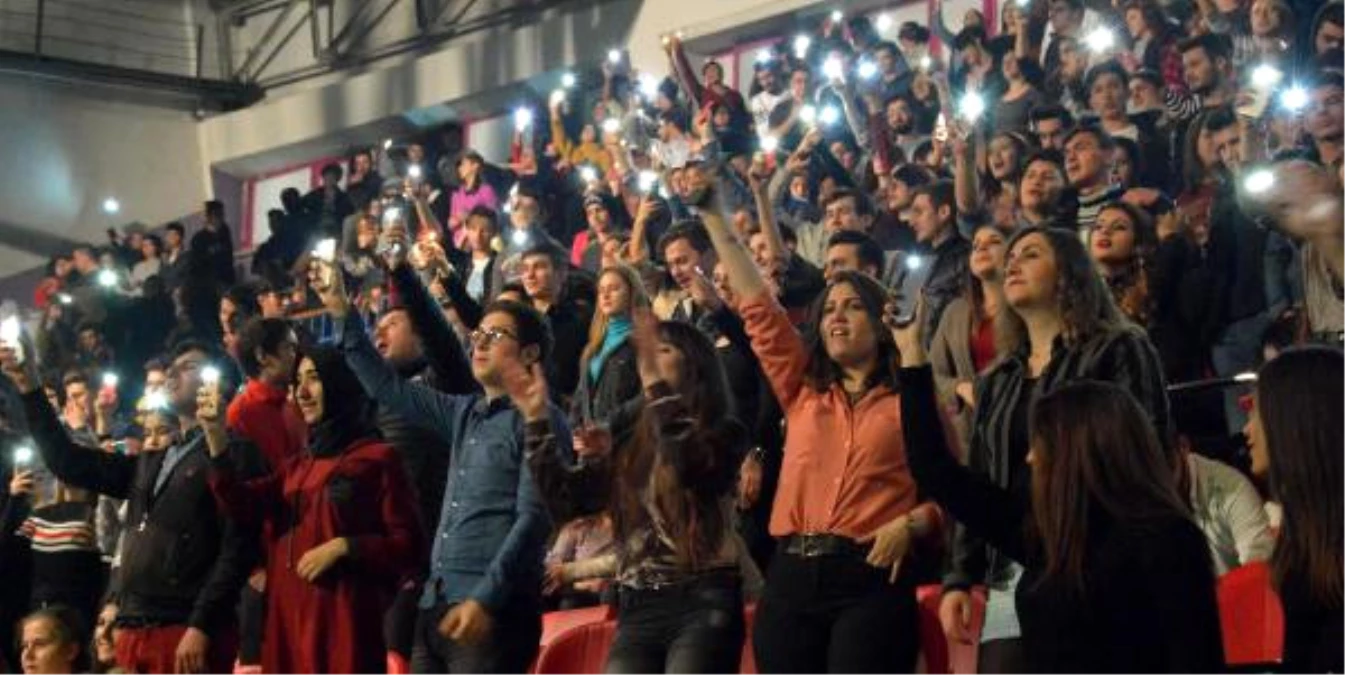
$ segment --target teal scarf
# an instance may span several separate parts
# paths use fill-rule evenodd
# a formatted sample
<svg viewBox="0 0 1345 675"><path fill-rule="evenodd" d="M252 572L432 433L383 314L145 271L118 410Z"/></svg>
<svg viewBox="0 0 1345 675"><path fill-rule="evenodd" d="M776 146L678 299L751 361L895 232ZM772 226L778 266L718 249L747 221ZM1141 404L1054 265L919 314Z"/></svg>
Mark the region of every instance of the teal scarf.
<svg viewBox="0 0 1345 675"><path fill-rule="evenodd" d="M633 328L631 320L625 316L615 316L610 318L602 344L598 351L591 357L588 365L591 382L596 383L600 374L605 360L615 352L631 333Z"/></svg>

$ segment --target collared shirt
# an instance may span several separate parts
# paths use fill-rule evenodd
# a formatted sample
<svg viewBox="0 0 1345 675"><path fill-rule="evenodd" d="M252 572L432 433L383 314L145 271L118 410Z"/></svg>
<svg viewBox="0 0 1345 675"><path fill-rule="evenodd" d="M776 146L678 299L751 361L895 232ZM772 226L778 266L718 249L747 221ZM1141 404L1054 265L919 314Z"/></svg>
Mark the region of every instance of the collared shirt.
<svg viewBox="0 0 1345 675"><path fill-rule="evenodd" d="M534 597L539 593L543 559L551 525L523 456L523 418L506 398L488 399L481 394L451 395L403 380L378 356L359 321L346 319L338 325L343 353L368 395L399 414L416 419L450 443L453 453L430 561L430 574L420 601L423 608L470 599L478 600L488 611L497 612L512 599ZM551 406L552 420L568 452L570 437L563 413Z"/></svg>
<svg viewBox="0 0 1345 675"><path fill-rule="evenodd" d="M746 301L740 308L753 349L783 409L787 426L783 463L769 528L771 534L778 537L796 534L828 533L854 538L864 537L917 506L917 489L907 466L897 394L885 385L875 387L853 406L841 386L833 385L828 391L817 391L804 381L809 356L802 338L789 321L787 314L774 299L765 294Z"/></svg>
<svg viewBox="0 0 1345 675"><path fill-rule="evenodd" d="M201 446L204 437L200 432L199 426L187 432L187 436L183 442L172 446L165 451L164 459L155 478L153 489L153 494L156 498L167 483L177 465L190 453Z"/></svg>
<svg viewBox="0 0 1345 675"><path fill-rule="evenodd" d="M287 460L303 451L306 446L307 429L297 409L288 399L288 393L259 379L254 378L248 380L242 392L229 405L226 417L228 429L252 442L262 451L272 471L278 470Z"/></svg>

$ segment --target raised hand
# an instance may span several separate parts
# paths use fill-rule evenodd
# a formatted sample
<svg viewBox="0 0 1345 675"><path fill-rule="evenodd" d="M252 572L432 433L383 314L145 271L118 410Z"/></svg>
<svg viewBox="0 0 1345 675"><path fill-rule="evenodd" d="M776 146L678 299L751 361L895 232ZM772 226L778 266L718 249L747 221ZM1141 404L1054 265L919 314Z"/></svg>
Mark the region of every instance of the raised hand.
<svg viewBox="0 0 1345 675"><path fill-rule="evenodd" d="M208 383L202 385L197 393L196 402L196 418L204 433L209 453L213 458L222 454L227 450L227 437L224 421L224 417L221 413L221 399L218 383Z"/></svg>
<svg viewBox="0 0 1345 675"><path fill-rule="evenodd" d="M335 262L318 259L314 259L310 265L309 275L310 285L319 297L323 305L334 318L343 318L349 313L350 301L344 286L343 274Z"/></svg>
<svg viewBox="0 0 1345 675"><path fill-rule="evenodd" d="M507 366L504 378L506 392L515 406L523 416L526 422L530 423L547 419L548 388L544 371L540 363L536 362L526 366L520 362L515 362Z"/></svg>
<svg viewBox="0 0 1345 675"><path fill-rule="evenodd" d="M926 302L923 294L917 301L913 316L907 320L900 317L898 306L895 299L890 300L884 307L883 323L890 330L901 359L901 367L915 367L926 364L928 360L921 338L921 329L925 322Z"/></svg>
<svg viewBox="0 0 1345 675"><path fill-rule="evenodd" d="M7 344L0 344L0 369L11 381L21 393L29 393L36 390L40 379L36 373L31 359L20 359L19 350L16 346Z"/></svg>

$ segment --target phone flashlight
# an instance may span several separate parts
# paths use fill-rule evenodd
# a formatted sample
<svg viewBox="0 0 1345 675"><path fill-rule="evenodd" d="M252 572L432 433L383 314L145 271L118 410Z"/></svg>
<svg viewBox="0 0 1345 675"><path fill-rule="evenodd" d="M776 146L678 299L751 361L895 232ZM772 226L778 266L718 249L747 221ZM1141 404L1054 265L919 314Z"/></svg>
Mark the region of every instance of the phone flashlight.
<svg viewBox="0 0 1345 675"><path fill-rule="evenodd" d="M14 448L13 455L13 463L16 468L29 465L35 460L35 450L30 446L25 445Z"/></svg>
<svg viewBox="0 0 1345 675"><path fill-rule="evenodd" d="M644 97L649 100L653 100L657 96L659 89L659 79L654 75L647 73L642 73L639 78L639 84L640 90Z"/></svg>
<svg viewBox="0 0 1345 675"><path fill-rule="evenodd" d="M1111 29L1104 27L1100 27L1095 29L1086 36L1085 40L1091 51L1100 54L1111 50L1115 43L1115 35Z"/></svg>
<svg viewBox="0 0 1345 675"><path fill-rule="evenodd" d="M806 58L807 53L811 46L811 38L803 33L795 37L792 44L794 53L797 59L802 59Z"/></svg>
<svg viewBox="0 0 1345 675"><path fill-rule="evenodd" d="M514 111L514 124L517 131L523 131L529 128L533 123L533 114L530 109L521 107ZM554 102L559 99L563 100L564 96L562 91L558 90L552 93L552 101Z"/></svg>
<svg viewBox="0 0 1345 675"><path fill-rule="evenodd" d="M313 250L313 256L318 259L329 263L335 260L336 246L336 238L326 238L319 241L315 246Z"/></svg>
<svg viewBox="0 0 1345 675"><path fill-rule="evenodd" d="M605 133L619 133L621 129L621 125L620 120L615 117L608 117L602 121L602 131Z"/></svg>
<svg viewBox="0 0 1345 675"><path fill-rule="evenodd" d="M569 89L574 87L577 82L576 76L570 72L564 72L561 77L561 84L564 89Z"/></svg>
<svg viewBox="0 0 1345 675"><path fill-rule="evenodd" d="M1307 90L1299 85L1295 85L1281 92L1280 99L1280 103L1282 107L1288 111L1296 113L1300 112L1307 107L1309 96Z"/></svg>
<svg viewBox="0 0 1345 675"><path fill-rule="evenodd" d="M607 54L607 58L610 63L615 64L620 63L621 59L621 52L616 49L610 49Z"/></svg>
<svg viewBox="0 0 1345 675"><path fill-rule="evenodd" d="M216 385L220 382L221 376L221 371L215 366L207 365L201 368L200 374L200 378L203 385L212 386Z"/></svg>
<svg viewBox="0 0 1345 675"><path fill-rule="evenodd" d="M977 92L969 92L964 94L959 103L959 112L962 117L968 121L975 123L985 111L986 106L983 98Z"/></svg>
<svg viewBox="0 0 1345 675"><path fill-rule="evenodd" d="M598 176L597 171L592 166L584 165L579 168L579 175L582 181L586 183L592 183L598 180Z"/></svg>
<svg viewBox="0 0 1345 675"><path fill-rule="evenodd" d="M147 410L167 410L170 406L170 402L166 393L157 388L150 391L145 395L144 406Z"/></svg>
<svg viewBox="0 0 1345 675"><path fill-rule="evenodd" d="M116 272L110 269L102 269L97 276L97 281L99 285L105 288L111 288L116 286L118 281Z"/></svg>
<svg viewBox="0 0 1345 675"><path fill-rule="evenodd" d="M1263 194L1272 188L1275 183L1275 177L1272 171L1268 169L1259 169L1251 172L1244 178L1243 185L1245 191L1249 194L1256 195Z"/></svg>
<svg viewBox="0 0 1345 675"><path fill-rule="evenodd" d="M656 187L658 180L658 173L651 170L643 170L638 173L637 178L637 182L639 190L646 195L651 194Z"/></svg>
<svg viewBox="0 0 1345 675"><path fill-rule="evenodd" d="M1273 87L1278 84L1283 77L1283 72L1271 64L1263 63L1254 68L1251 74L1251 80L1254 86L1264 89L1268 89Z"/></svg>
<svg viewBox="0 0 1345 675"><path fill-rule="evenodd" d="M102 377L102 386L106 389L116 389L119 384L119 376L113 372L105 372Z"/></svg>
<svg viewBox="0 0 1345 675"><path fill-rule="evenodd" d="M841 118L841 112L836 106L829 105L823 107L818 114L818 120L822 125L829 126L837 124Z"/></svg>
<svg viewBox="0 0 1345 675"><path fill-rule="evenodd" d="M825 76L831 80L839 80L843 78L844 72L844 66L839 56L831 55L824 61L822 70Z"/></svg>

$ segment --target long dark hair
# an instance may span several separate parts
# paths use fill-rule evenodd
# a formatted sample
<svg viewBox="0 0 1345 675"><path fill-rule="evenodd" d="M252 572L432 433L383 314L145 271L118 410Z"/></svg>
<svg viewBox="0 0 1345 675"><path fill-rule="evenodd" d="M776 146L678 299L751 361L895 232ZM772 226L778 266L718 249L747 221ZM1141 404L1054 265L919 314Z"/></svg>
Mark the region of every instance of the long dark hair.
<svg viewBox="0 0 1345 675"><path fill-rule="evenodd" d="M1158 239L1152 218L1142 209L1129 203L1119 200L1103 206L1099 213L1110 210L1119 210L1127 216L1134 234L1134 252L1127 266L1117 274L1106 278L1106 282L1118 307L1125 316L1141 327L1148 325L1153 309L1150 272L1155 269L1155 257L1158 245Z"/></svg>
<svg viewBox="0 0 1345 675"><path fill-rule="evenodd" d="M884 307L888 301L888 293L880 283L868 275L861 272L847 270L838 272L813 304L809 313L809 323L814 329L807 339L808 363L805 372L805 382L818 392L824 392L843 380L843 372L827 353L821 329L823 310L833 290L840 285L849 285L858 296L865 310L865 315L872 325L877 342L878 355L877 366L866 381L866 389L884 383L895 391L897 387L897 374L900 361L892 336L882 321Z"/></svg>
<svg viewBox="0 0 1345 675"><path fill-rule="evenodd" d="M672 542L674 556L680 566L694 570L717 550L725 534L724 519L717 516L719 494L682 485L675 467L660 461L657 448L658 434L654 414L647 405L641 412L630 440L616 454L611 500L614 532L619 541L650 522L645 500L645 490L652 486L654 504L667 519L662 524ZM659 324L659 339L681 353L682 372L678 390L689 413L711 448L711 457L716 461L736 461L730 456L731 429L738 428L733 416L733 402L726 376L714 346L698 328L681 322L664 321Z"/></svg>
<svg viewBox="0 0 1345 675"><path fill-rule="evenodd" d="M1190 518L1189 508L1178 492L1175 467L1177 460L1158 436L1142 406L1124 389L1108 382L1080 381L1066 384L1040 398L1031 408L1029 428L1032 440L1032 525L1041 543L1046 567L1041 580L1062 579L1077 592L1085 587L1085 567L1090 546L1099 530L1117 521L1142 522L1178 517Z"/></svg>
<svg viewBox="0 0 1345 675"><path fill-rule="evenodd" d="M1029 235L1038 234L1045 238L1053 253L1057 270L1056 290L1058 311L1062 325L1061 338L1067 346L1076 346L1101 333L1112 330L1127 329L1129 323L1116 305L1109 290L1095 269L1092 260L1073 231L1056 228L1030 227L1018 231L1007 244L1010 252L1018 242ZM1016 311L1010 309L997 324L999 354L1011 353L1027 342L1026 325Z"/></svg>
<svg viewBox="0 0 1345 675"><path fill-rule="evenodd" d="M1275 585L1281 588L1288 578L1308 591L1318 605L1340 608L1342 604L1342 553L1344 520L1342 516L1342 428L1339 418L1343 403L1342 384L1345 356L1337 349L1313 346L1288 349L1260 369L1256 387L1256 407L1265 435L1269 464L1268 482L1271 494L1283 507L1283 525L1271 563Z"/></svg>

